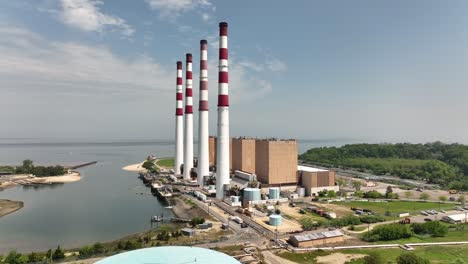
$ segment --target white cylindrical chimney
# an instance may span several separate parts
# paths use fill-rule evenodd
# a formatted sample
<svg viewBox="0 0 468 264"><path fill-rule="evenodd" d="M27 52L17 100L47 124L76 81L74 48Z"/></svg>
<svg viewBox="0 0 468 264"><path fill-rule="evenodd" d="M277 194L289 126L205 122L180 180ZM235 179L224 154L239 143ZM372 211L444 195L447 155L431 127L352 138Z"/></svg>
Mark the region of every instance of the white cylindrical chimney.
<svg viewBox="0 0 468 264"><path fill-rule="evenodd" d="M185 102L185 124L184 147L185 147L184 154L184 165L183 178L186 180L190 179L190 172L193 167L193 109L192 86L192 54L187 53L186 56L186 79Z"/></svg>
<svg viewBox="0 0 468 264"><path fill-rule="evenodd" d="M198 177L197 181L199 186L203 186L203 177L209 175L209 143L208 104L208 81L207 40L200 40L200 70L199 93L199 123L198 138L199 136L198 145L198 169L197 173Z"/></svg>
<svg viewBox="0 0 468 264"><path fill-rule="evenodd" d="M216 198L220 199L224 199L224 191L225 185L230 183L230 164L229 149L230 145L229 138L229 109L228 86L228 24L222 21L219 25L220 34L219 39L219 65L218 88L218 113L217 136L217 159L216 182Z"/></svg>
<svg viewBox="0 0 468 264"><path fill-rule="evenodd" d="M181 167L183 163L184 144L183 143L184 139L183 118L183 98L182 75L182 62L177 60L177 66L176 89L176 114L175 137L175 151L174 172L177 176L181 174Z"/></svg>

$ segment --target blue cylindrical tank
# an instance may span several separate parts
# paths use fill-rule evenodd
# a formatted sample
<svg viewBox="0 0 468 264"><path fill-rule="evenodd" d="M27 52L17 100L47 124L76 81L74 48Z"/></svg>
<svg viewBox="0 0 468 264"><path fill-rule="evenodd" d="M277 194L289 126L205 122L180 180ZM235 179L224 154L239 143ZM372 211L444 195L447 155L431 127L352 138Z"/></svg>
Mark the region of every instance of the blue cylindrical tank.
<svg viewBox="0 0 468 264"><path fill-rule="evenodd" d="M256 188L245 188L243 192L244 196L244 200L251 201L257 201L261 200L260 189Z"/></svg>
<svg viewBox="0 0 468 264"><path fill-rule="evenodd" d="M280 189L277 187L272 187L270 188L269 189L269 199L279 199L280 197Z"/></svg>
<svg viewBox="0 0 468 264"><path fill-rule="evenodd" d="M269 224L273 226L280 226L282 223L282 219L281 215L273 214L269 216Z"/></svg>
<svg viewBox="0 0 468 264"><path fill-rule="evenodd" d="M209 190L214 190L215 189L215 185L209 185Z"/></svg>
<svg viewBox="0 0 468 264"><path fill-rule="evenodd" d="M235 203L239 202L239 196L231 196L231 202Z"/></svg>

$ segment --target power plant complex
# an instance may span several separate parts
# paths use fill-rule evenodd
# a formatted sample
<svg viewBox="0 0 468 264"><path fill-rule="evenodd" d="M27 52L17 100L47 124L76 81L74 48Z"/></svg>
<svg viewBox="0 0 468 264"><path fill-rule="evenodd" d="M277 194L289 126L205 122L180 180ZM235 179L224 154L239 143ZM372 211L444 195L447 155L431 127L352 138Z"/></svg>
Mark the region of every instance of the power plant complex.
<svg viewBox="0 0 468 264"><path fill-rule="evenodd" d="M200 40L199 104L198 109L198 157L194 163L193 144L193 107L192 54L186 53L185 84L185 112L182 108L183 103L182 86L182 61L177 61L176 104L175 151L174 174L206 191L203 197L214 195L221 200L229 198L232 203L240 203L241 199L232 193L233 188L243 190L242 203L254 204L261 200L263 195L276 201L281 200L280 193L285 193L292 197L313 196L322 191L334 190L338 192L338 187L335 182L335 172L306 166L298 165L298 150L297 141L293 139L278 139L274 138L266 139L239 137L231 138L229 129L228 26L227 22L220 22L219 27L219 47L217 119L217 136L209 136L208 75L208 44L206 40Z"/></svg>

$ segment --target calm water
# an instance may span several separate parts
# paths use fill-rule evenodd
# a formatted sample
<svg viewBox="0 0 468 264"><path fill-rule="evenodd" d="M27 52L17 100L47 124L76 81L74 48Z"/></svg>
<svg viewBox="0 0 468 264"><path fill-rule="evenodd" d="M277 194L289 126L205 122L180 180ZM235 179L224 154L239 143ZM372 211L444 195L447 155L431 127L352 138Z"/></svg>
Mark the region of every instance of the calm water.
<svg viewBox="0 0 468 264"><path fill-rule="evenodd" d="M144 141L134 142L106 142L76 143L56 142L39 144L22 140L22 142L0 139L0 164L19 164L23 159L30 158L37 164L74 164L97 160L98 164L80 169L82 180L72 183L36 188L15 187L0 192L0 199L23 200L25 207L16 212L0 218L0 254L15 249L25 252L36 250L46 250L60 245L67 248L78 247L98 241L106 241L115 239L150 228L149 217L163 211L170 214L150 193L137 177L136 173L126 172L120 168L142 161L147 155L170 156L173 152L173 143ZM350 141L307 141L299 144L299 151L302 152L313 146L341 145Z"/></svg>

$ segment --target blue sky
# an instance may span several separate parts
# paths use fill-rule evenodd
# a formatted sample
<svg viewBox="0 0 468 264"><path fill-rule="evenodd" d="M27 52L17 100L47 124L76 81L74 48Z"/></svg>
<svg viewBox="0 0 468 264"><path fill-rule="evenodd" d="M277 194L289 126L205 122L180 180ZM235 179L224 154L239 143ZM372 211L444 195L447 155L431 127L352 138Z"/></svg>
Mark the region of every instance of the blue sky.
<svg viewBox="0 0 468 264"><path fill-rule="evenodd" d="M423 142L437 140L468 143L468 125L466 114L468 110L468 22L467 1L293 1L132 0L97 1L93 0L20 0L0 2L0 119L5 126L0 127L0 138L16 137L90 139L171 139L174 129L175 60L182 60L188 51L194 54L195 100L198 94L198 73L199 39L207 38L209 42L210 133L216 134L216 81L218 22L229 21L231 120L231 135L266 136L312 139L350 138L383 142L394 141Z"/></svg>

